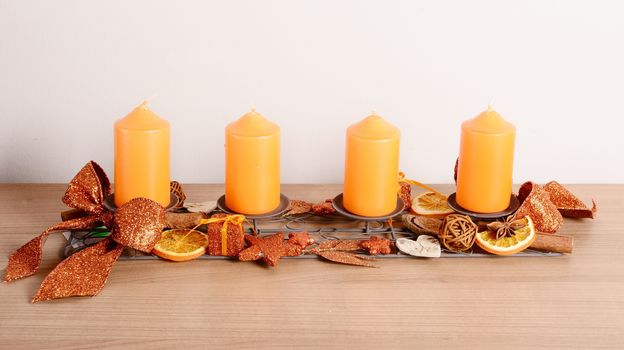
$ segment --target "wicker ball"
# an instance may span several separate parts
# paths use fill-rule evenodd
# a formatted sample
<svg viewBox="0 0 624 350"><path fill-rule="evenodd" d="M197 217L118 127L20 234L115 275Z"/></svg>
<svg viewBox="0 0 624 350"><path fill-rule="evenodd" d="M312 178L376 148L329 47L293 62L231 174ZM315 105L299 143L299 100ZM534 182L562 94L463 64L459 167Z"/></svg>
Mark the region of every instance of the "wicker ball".
<svg viewBox="0 0 624 350"><path fill-rule="evenodd" d="M170 192L176 195L179 200L175 207L176 208L182 208L186 199L186 196L184 192L180 183L176 181L171 181L170 184Z"/></svg>
<svg viewBox="0 0 624 350"><path fill-rule="evenodd" d="M439 237L442 244L449 250L455 252L464 252L470 249L474 244L478 227L468 216L457 214L449 214L444 220L440 228Z"/></svg>

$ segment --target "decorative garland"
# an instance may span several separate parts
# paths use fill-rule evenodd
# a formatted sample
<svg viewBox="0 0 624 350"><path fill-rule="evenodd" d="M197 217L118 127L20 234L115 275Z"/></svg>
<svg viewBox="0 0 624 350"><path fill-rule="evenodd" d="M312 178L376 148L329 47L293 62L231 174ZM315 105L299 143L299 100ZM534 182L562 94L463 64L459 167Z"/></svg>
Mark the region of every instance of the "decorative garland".
<svg viewBox="0 0 624 350"><path fill-rule="evenodd" d="M553 181L542 187L529 181L522 185L518 196L522 204L515 214L500 223L481 225L467 216L456 214L446 215L442 220L415 215L403 215L403 221L417 239L400 238L395 241L376 236L363 240L329 240L318 242L307 232L291 232L286 240L281 232L269 236L245 235L242 227L245 217L241 215L218 214L208 219L205 213L191 213L168 212L156 202L143 198L136 198L113 211L107 208L105 201L111 194L110 182L99 165L91 161L72 179L62 201L74 210L63 212L63 221L50 227L10 255L4 279L9 282L33 275L40 266L44 241L51 232L67 230L90 230L103 225L110 230L110 234L94 244L76 252L58 264L46 277L34 297L33 302L73 296L95 296L102 289L113 266L126 247L148 254L158 252L165 227L188 230L185 234L171 235L166 238L184 240L194 232L205 237L206 246L200 246L200 255L205 254L236 257L242 261L264 260L269 266L276 266L282 256L316 255L330 261L346 264L373 267L374 255L396 253L397 249L409 255L424 257L440 257L440 243L433 236L437 235L445 248L451 251L464 252L474 248L475 243L488 252L503 255L509 253L486 246L489 240L524 239L526 244L511 253L530 247L550 251L571 252L572 240L570 236L554 235L563 221L563 216L579 218L593 218L596 212L596 203L590 208L559 184ZM288 215L299 215L309 213L321 216L335 213L330 200L316 204L293 200ZM400 176L398 191L407 203L411 203L409 184L428 187L412 180L406 180ZM171 190L179 199L176 210L194 207L183 203L186 198L179 182L172 182ZM206 234L194 230L207 224ZM429 194L446 199L444 195L436 191ZM98 235L104 235L104 231L98 228Z"/></svg>

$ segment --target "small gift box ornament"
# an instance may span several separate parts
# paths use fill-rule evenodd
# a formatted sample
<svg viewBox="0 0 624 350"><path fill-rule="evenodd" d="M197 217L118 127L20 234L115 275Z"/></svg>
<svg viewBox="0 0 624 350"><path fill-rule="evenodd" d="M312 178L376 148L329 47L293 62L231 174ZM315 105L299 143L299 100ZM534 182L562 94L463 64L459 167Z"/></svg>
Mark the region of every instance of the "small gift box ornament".
<svg viewBox="0 0 624 350"><path fill-rule="evenodd" d="M244 248L244 232L242 224L245 220L245 216L241 215L230 215L219 213L214 215L210 218L201 222L208 224L207 232L208 236L208 244L207 251L209 255L222 256L237 256Z"/></svg>

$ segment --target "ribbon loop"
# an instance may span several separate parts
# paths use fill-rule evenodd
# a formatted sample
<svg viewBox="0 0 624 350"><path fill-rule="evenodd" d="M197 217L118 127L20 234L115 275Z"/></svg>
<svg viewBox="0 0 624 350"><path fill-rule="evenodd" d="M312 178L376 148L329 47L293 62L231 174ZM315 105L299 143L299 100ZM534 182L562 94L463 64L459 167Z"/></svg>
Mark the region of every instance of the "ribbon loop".
<svg viewBox="0 0 624 350"><path fill-rule="evenodd" d="M32 302L42 301L71 296L90 296L97 295L103 287L115 263L123 250L122 246L109 239L105 239L72 255L57 265L45 278L35 296L33 297Z"/></svg>
<svg viewBox="0 0 624 350"><path fill-rule="evenodd" d="M406 177L404 173L403 172L399 172L398 178L398 182L401 183L408 183L408 184L417 186L440 195L443 195L438 191L429 186L417 181L410 179L406 179Z"/></svg>
<svg viewBox="0 0 624 350"><path fill-rule="evenodd" d="M104 201L106 197L110 195L111 191L110 184L108 178L100 166L95 161L89 161L75 176L70 182L62 200L65 204L72 208L84 211L91 214L95 214L105 212Z"/></svg>
<svg viewBox="0 0 624 350"><path fill-rule="evenodd" d="M103 221L97 216L89 216L70 220L56 224L48 228L39 235L32 239L10 255L4 278L5 283L33 275L39 268L41 261L43 246L49 234L55 231L64 230L76 230L89 228L97 222Z"/></svg>

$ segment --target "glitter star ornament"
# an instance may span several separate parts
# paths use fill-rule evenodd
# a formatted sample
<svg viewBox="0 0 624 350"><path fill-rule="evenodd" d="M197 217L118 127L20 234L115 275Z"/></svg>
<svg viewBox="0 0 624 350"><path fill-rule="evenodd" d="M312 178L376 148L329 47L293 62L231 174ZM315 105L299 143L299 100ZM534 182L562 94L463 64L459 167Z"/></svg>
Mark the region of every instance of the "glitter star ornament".
<svg viewBox="0 0 624 350"><path fill-rule="evenodd" d="M282 233L277 233L267 237L260 237L252 235L245 236L246 240L251 246L240 252L239 256L239 260L244 261L254 261L262 258L269 266L277 266L281 257L286 256L297 256L303 253L301 246L285 241Z"/></svg>

